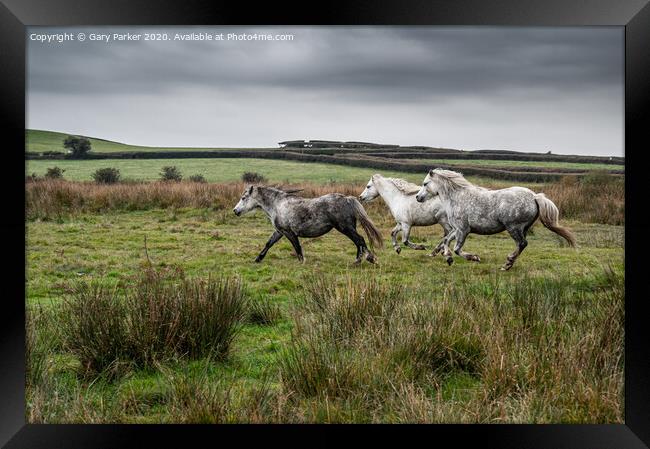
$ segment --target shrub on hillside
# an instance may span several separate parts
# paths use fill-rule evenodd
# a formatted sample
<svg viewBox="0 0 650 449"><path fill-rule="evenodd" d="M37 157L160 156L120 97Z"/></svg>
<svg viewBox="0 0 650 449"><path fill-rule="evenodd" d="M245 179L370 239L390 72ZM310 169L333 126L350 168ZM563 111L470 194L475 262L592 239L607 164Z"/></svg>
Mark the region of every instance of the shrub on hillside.
<svg viewBox="0 0 650 449"><path fill-rule="evenodd" d="M95 171L92 175L93 180L100 184L113 184L119 182L121 176L119 169L113 168L100 168Z"/></svg>
<svg viewBox="0 0 650 449"><path fill-rule="evenodd" d="M258 173L254 172L246 172L242 174L242 181L248 183L265 183L267 180L264 176Z"/></svg>
<svg viewBox="0 0 650 449"><path fill-rule="evenodd" d="M199 174L194 174L189 177L189 180L192 182L202 183L206 183L207 181L203 175Z"/></svg>
<svg viewBox="0 0 650 449"><path fill-rule="evenodd" d="M63 173L65 170L55 166L56 167L47 168L47 170L44 176L49 179L62 179L63 177Z"/></svg>
<svg viewBox="0 0 650 449"><path fill-rule="evenodd" d="M160 174L161 180L166 181L182 181L182 175L179 169L175 166L164 166Z"/></svg>

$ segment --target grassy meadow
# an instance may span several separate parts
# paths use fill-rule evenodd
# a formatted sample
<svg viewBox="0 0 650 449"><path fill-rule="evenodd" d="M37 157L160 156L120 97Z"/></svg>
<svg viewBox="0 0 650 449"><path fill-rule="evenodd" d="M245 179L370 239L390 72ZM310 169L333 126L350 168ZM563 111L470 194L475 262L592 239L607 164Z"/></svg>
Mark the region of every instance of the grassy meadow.
<svg viewBox="0 0 650 449"><path fill-rule="evenodd" d="M537 222L526 249L510 272L498 271L515 244L508 235L469 236L465 248L482 256L480 264L457 258L450 268L442 258L406 248L397 256L388 243L394 221L380 199L365 207L385 238L385 247L376 250L380 264L353 266L355 246L337 231L315 239L302 239L306 263L300 264L285 238L273 247L262 264L252 263L273 230L260 211L237 218L231 211L245 185L238 181L243 171L259 171L271 181L306 188L300 195L313 196L335 191L357 196L374 170L266 160L209 160L224 164L215 169L197 160L164 161L189 175L202 168L209 183L135 182L100 186L88 181L86 164L135 163L131 172L119 166L127 179L156 179L158 161L28 161L28 174L54 164L66 169L65 180L27 181L27 422L132 423L326 422L623 423L624 190L622 180L597 176L529 187L545 192L561 209L561 222L575 232L579 248L572 249ZM443 233L439 225L414 229L411 240L431 246ZM493 188L511 183L474 179ZM400 176L420 183L417 176Z"/></svg>
<svg viewBox="0 0 650 449"><path fill-rule="evenodd" d="M262 174L271 182L312 182L316 183L341 182L366 182L378 170L370 168L349 167L322 163L304 163L291 161L247 158L190 158L186 159L125 159L103 160L29 160L25 172L30 175L34 173L39 176L43 176L48 168L56 166L64 170L63 178L76 181L92 181L91 175L99 168L112 167L119 169L123 180L151 181L160 179L161 168L165 166L176 166L186 178L199 173L209 182L228 182L239 181L244 172L257 172ZM398 176L419 184L424 177L413 173L387 172L386 176Z"/></svg>

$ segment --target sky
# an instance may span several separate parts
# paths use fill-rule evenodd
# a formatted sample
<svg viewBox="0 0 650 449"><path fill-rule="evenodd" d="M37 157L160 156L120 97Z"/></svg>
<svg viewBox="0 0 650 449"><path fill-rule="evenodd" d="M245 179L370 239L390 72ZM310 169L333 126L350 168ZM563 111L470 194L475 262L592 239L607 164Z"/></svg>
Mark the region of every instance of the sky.
<svg viewBox="0 0 650 449"><path fill-rule="evenodd" d="M543 28L484 27L335 27L29 27L27 31L27 127L72 133L146 146L224 147L275 147L279 141L299 139L353 140L404 145L421 145L469 150L492 149L614 156L624 156L624 36L622 27ZM214 40L175 40L189 33L208 33ZM146 32L167 36L168 40L144 40ZM91 40L92 35L109 34L110 41ZM141 40L115 40L129 33ZM275 40L249 39L269 34ZM248 39L228 38L229 33Z"/></svg>

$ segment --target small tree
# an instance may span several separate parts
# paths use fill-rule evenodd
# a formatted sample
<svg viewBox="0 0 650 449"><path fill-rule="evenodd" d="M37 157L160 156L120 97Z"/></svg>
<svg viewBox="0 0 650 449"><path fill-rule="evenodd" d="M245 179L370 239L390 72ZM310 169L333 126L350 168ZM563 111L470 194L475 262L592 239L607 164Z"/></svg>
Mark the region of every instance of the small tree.
<svg viewBox="0 0 650 449"><path fill-rule="evenodd" d="M80 158L86 155L91 149L91 144L90 140L84 137L78 136L74 136L70 135L63 141L63 146L71 152L73 157Z"/></svg>
<svg viewBox="0 0 650 449"><path fill-rule="evenodd" d="M95 171L92 175L92 177L96 183L101 184L113 184L119 182L121 176L119 169L113 168L100 168Z"/></svg>
<svg viewBox="0 0 650 449"><path fill-rule="evenodd" d="M55 167L47 168L46 174L44 176L49 179L62 179L64 170L56 166Z"/></svg>
<svg viewBox="0 0 650 449"><path fill-rule="evenodd" d="M182 176L180 172L176 166L164 166L160 174L161 180L166 181L182 181Z"/></svg>
<svg viewBox="0 0 650 449"><path fill-rule="evenodd" d="M205 183L207 182L204 176L200 174L194 174L189 177L189 180L193 182L201 183Z"/></svg>

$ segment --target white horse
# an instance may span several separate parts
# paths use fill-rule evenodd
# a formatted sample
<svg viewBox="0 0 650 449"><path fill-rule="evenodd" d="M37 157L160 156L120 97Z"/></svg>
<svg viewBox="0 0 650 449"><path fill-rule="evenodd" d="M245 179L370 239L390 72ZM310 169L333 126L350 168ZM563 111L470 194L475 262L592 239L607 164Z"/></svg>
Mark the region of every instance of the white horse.
<svg viewBox="0 0 650 449"><path fill-rule="evenodd" d="M485 235L495 234L506 230L517 243L517 248L507 258L506 262L501 269L506 270L510 269L517 258L527 245L526 234L538 217L545 227L561 236L573 247L576 243L575 238L570 231L558 225L559 211L555 204L542 193L537 194L529 189L521 187L513 187L496 190L490 190L475 185L466 180L461 174L450 170L436 169L430 171L424 179L422 187L416 196L417 201L426 203L427 198L439 197L442 203L452 230L444 239L444 254L449 265L454 263L448 245L455 237L456 241L454 252L468 260L479 261L478 256L462 251L462 247L468 234L473 233Z"/></svg>
<svg viewBox="0 0 650 449"><path fill-rule="evenodd" d="M415 196L419 190L419 186L397 178L386 178L379 174L375 174L370 179L366 187L359 197L362 202L369 202L380 196L387 205L397 224L391 232L392 244L397 253L401 253L401 248L397 242L397 235L401 231L403 244L413 249L422 250L426 249L425 245L416 244L409 241L410 231L413 226L427 226L439 224L443 227L446 236L451 229L447 222L446 215L439 200L435 199L421 204L416 201ZM435 256L443 247L442 240L430 255Z"/></svg>

